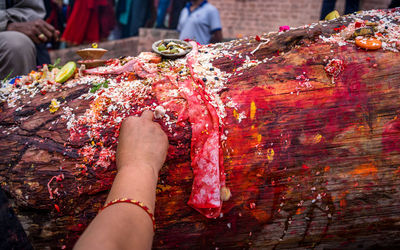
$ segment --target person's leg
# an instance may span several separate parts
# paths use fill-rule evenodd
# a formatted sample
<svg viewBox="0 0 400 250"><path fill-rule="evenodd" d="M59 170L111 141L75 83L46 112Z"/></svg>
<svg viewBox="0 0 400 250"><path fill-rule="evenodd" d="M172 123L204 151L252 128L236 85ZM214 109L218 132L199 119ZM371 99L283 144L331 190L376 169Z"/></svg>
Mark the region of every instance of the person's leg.
<svg viewBox="0 0 400 250"><path fill-rule="evenodd" d="M40 45L36 45L37 55L37 63L36 65L50 64L51 63L51 59L45 44L38 44Z"/></svg>
<svg viewBox="0 0 400 250"><path fill-rule="evenodd" d="M169 29L177 29L180 14L183 8L184 8L188 1L186 0L173 0L172 4L171 19L170 17Z"/></svg>
<svg viewBox="0 0 400 250"><path fill-rule="evenodd" d="M327 14L328 14L334 10L335 8L336 0L323 0L321 12L320 20L323 20Z"/></svg>
<svg viewBox="0 0 400 250"><path fill-rule="evenodd" d="M165 28L164 21L165 21L165 17L167 12L167 10L170 4L170 0L160 0L158 6L157 11L157 15L156 28Z"/></svg>
<svg viewBox="0 0 400 250"><path fill-rule="evenodd" d="M35 45L30 38L23 34L19 32L9 31L0 32L0 79L4 79L11 71L11 77L27 74L36 67L36 49Z"/></svg>
<svg viewBox="0 0 400 250"><path fill-rule="evenodd" d="M361 1L357 0L346 0L345 13L345 15L353 13L359 10L359 2Z"/></svg>
<svg viewBox="0 0 400 250"><path fill-rule="evenodd" d="M388 8L391 8L400 7L400 0L392 0L391 3Z"/></svg>

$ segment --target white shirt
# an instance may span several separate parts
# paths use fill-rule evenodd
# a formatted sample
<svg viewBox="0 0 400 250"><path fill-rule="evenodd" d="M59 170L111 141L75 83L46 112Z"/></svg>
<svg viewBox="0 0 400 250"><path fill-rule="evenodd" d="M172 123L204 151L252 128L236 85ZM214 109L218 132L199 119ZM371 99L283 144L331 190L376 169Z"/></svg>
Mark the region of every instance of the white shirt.
<svg viewBox="0 0 400 250"><path fill-rule="evenodd" d="M205 0L200 6L191 12L190 9L191 3L188 4L181 12L179 20L178 29L180 33L180 40L189 39L194 40L201 44L208 44L214 32L222 29L221 24L219 13L216 7L210 4Z"/></svg>

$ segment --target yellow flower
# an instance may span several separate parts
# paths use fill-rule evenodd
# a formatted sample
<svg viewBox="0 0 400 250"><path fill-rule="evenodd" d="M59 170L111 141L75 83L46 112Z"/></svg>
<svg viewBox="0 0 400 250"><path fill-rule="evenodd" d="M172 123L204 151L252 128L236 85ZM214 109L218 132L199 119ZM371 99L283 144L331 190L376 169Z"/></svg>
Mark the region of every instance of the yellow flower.
<svg viewBox="0 0 400 250"><path fill-rule="evenodd" d="M49 108L50 113L55 113L60 107L60 103L61 102L57 101L57 99L52 99Z"/></svg>

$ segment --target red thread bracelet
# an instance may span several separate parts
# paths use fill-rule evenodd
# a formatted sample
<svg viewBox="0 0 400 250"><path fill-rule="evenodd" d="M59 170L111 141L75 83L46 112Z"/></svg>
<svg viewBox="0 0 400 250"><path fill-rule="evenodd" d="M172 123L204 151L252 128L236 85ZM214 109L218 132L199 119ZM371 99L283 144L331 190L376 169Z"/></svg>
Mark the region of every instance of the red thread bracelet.
<svg viewBox="0 0 400 250"><path fill-rule="evenodd" d="M116 199L106 204L105 206L101 208L99 212L112 205L119 203L128 203L133 204L143 209L149 216L152 221L153 225L153 229L155 232L156 228L155 218L154 216L150 211L150 209L143 203L139 201L131 199L123 198L121 199Z"/></svg>

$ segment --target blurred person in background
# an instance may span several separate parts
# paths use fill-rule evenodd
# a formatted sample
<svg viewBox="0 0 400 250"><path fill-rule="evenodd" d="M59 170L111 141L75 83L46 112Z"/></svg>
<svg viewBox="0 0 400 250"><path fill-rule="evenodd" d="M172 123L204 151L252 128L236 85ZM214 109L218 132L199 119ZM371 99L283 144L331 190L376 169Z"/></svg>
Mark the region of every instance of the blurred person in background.
<svg viewBox="0 0 400 250"><path fill-rule="evenodd" d="M47 23L51 24L54 28L60 31L60 34L63 34L65 25L66 23L66 10L64 14L64 9L67 5L64 4L62 0L44 0L46 11L46 15L44 19ZM58 41L54 41L51 43L47 43L47 48L52 49L59 49L60 47L60 42Z"/></svg>
<svg viewBox="0 0 400 250"><path fill-rule="evenodd" d="M159 0L158 6L157 9L157 15L156 28L160 28L177 29L180 14L182 10L186 5L189 1L190 0ZM169 14L169 19L167 25L166 22L166 18Z"/></svg>
<svg viewBox="0 0 400 250"><path fill-rule="evenodd" d="M190 0L172 0L172 5L170 18L169 27L171 29L177 29L177 28L179 21L179 17L182 10L186 5L189 1Z"/></svg>
<svg viewBox="0 0 400 250"><path fill-rule="evenodd" d="M59 31L43 20L46 14L43 1L39 0L0 0L0 78L1 80L8 76L12 77L20 75L27 74L37 66L46 63L50 63L50 58L44 44L48 42L59 40Z"/></svg>
<svg viewBox="0 0 400 250"><path fill-rule="evenodd" d="M168 9L170 5L170 0L159 0L157 10L156 28L166 28L165 23L165 19L167 12Z"/></svg>
<svg viewBox="0 0 400 250"><path fill-rule="evenodd" d="M194 40L201 44L205 44L212 43L222 42L223 38L222 33L222 27L219 13L217 8L207 2L207 0L191 0L181 12L179 20L178 29L180 33L180 39L182 40L189 39Z"/></svg>
<svg viewBox="0 0 400 250"><path fill-rule="evenodd" d="M157 12L154 0L119 0L117 4L116 12L119 31L121 34L117 35L116 38L125 38L133 36L138 36L139 32L139 28L144 27L153 27L156 18Z"/></svg>
<svg viewBox="0 0 400 250"><path fill-rule="evenodd" d="M328 14L334 10L335 8L336 0L323 0L321 12L320 20L323 20L326 16ZM345 15L353 13L359 10L359 0L346 0L345 9L344 15L345 13Z"/></svg>
<svg viewBox="0 0 400 250"><path fill-rule="evenodd" d="M72 11L68 19L65 30L61 39L69 44L75 45L79 45L83 43L90 43L105 40L113 29L116 23L114 9L114 4L112 0L75 0L73 4Z"/></svg>
<svg viewBox="0 0 400 250"><path fill-rule="evenodd" d="M388 8L391 8L400 7L400 0L392 0L391 3Z"/></svg>

